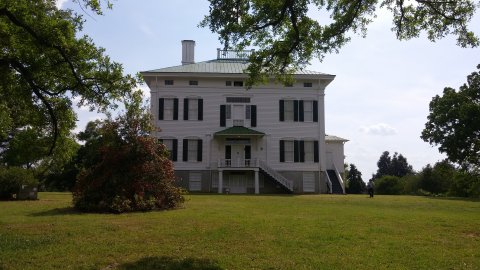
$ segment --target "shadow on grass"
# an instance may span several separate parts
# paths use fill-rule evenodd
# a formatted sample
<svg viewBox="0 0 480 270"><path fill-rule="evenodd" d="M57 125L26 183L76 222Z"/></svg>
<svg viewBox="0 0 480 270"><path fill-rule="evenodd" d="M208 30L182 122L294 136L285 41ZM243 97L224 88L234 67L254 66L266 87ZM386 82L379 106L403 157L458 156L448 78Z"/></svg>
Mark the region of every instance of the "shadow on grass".
<svg viewBox="0 0 480 270"><path fill-rule="evenodd" d="M29 214L29 216L37 217L46 216L50 216L69 215L77 215L84 214L81 212L76 210L72 207L65 207L63 208L59 208L51 209L44 211Z"/></svg>
<svg viewBox="0 0 480 270"><path fill-rule="evenodd" d="M447 200L462 201L479 202L480 202L480 198L462 197L443 197L425 196L430 199L443 200Z"/></svg>
<svg viewBox="0 0 480 270"><path fill-rule="evenodd" d="M187 258L183 259L163 256L161 257L147 257L135 262L120 265L115 269L130 270L137 270L143 269L147 270L152 269L177 270L189 269L190 270L222 270L216 262L209 260L205 259L191 258Z"/></svg>

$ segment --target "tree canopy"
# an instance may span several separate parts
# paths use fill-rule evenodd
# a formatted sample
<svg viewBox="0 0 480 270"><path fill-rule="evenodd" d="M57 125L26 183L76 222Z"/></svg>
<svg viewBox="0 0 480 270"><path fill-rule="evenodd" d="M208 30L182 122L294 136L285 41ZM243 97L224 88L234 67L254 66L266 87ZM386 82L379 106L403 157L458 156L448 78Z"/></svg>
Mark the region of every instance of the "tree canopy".
<svg viewBox="0 0 480 270"><path fill-rule="evenodd" d="M350 164L349 169L346 171L348 172L347 177L347 184L348 182L347 189L347 193L352 194L360 194L364 192L366 187L366 185L362 178L362 174L357 168L354 164Z"/></svg>
<svg viewBox="0 0 480 270"><path fill-rule="evenodd" d="M411 165L409 165L407 159L403 155L396 152L394 154L391 158L389 151L384 151L380 157L377 163L378 168L376 173L372 178L377 179L387 175L390 176L402 177L407 175L413 173L413 169Z"/></svg>
<svg viewBox="0 0 480 270"><path fill-rule="evenodd" d="M474 72L467 77L467 83L460 87L458 91L450 87L446 87L443 92L443 96L436 95L429 104L430 111L427 122L421 136L423 140L433 145L439 145L439 151L443 153L447 154L449 160L462 165L479 167L480 161L480 65L477 65L478 71Z"/></svg>
<svg viewBox="0 0 480 270"><path fill-rule="evenodd" d="M114 101L125 95L135 86L136 80L130 76L124 76L122 66L109 58L102 48L98 48L88 36L80 36L78 32L82 29L83 20L81 16L74 13L70 10L58 10L53 0L32 1L24 0L3 0L0 4L0 79L0 154L4 155L13 144L19 145L28 143L27 141L19 142L21 138L31 139L30 133L34 130L36 138L41 139L42 148L38 155L52 154L59 138L70 137L70 132L75 126L76 117L72 107L72 99L79 97L79 105L88 106L92 109L104 110L115 106ZM99 1L80 1L79 4L101 14Z"/></svg>
<svg viewBox="0 0 480 270"><path fill-rule="evenodd" d="M415 38L425 31L430 41L435 41L449 35L456 36L458 45L462 47L475 47L479 45L479 39L469 28L468 24L477 9L477 1L467 0L447 1L425 0L406 1L402 0L362 0L358 1L340 0L285 0L281 1L263 0L210 0L210 12L199 25L219 34L220 40L226 48L242 49L252 45L257 49L250 58L248 87L275 75L278 79L289 80L288 74L305 67L313 57L318 57L321 61L326 54L337 52L350 40L349 33L354 32L366 37L367 25L374 20L379 9L386 9L393 14L392 30L400 40Z"/></svg>

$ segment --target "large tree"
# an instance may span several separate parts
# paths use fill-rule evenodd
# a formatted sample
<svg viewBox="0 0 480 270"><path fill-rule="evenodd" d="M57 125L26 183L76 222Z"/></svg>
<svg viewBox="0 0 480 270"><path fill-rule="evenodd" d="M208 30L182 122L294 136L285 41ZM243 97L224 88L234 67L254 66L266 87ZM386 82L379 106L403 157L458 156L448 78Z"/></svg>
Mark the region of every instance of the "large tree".
<svg viewBox="0 0 480 270"><path fill-rule="evenodd" d="M135 84L135 80L130 76L123 76L121 65L114 62L104 53L104 49L96 47L88 36L82 36L78 33L82 28L83 18L69 10L57 10L54 0L1 0L0 5L0 121L0 157L4 156L13 145L27 145L28 141L19 141L23 138L31 140L31 134L24 134L30 129L34 130L36 138L42 141L40 151L34 154L41 156L53 153L55 144L62 138L70 137L70 132L75 126L76 117L73 111L72 99L79 97L79 104L95 109L103 110L114 106L114 101L129 92ZM99 1L79 1L82 6L101 14Z"/></svg>
<svg viewBox="0 0 480 270"><path fill-rule="evenodd" d="M480 65L477 65L478 70L467 77L467 83L460 87L458 91L449 87L445 88L442 96L436 95L429 104L430 112L427 122L421 136L423 140L433 145L439 145L439 151L446 154L450 161L464 165L468 167L475 166L479 167L480 161Z"/></svg>
<svg viewBox="0 0 480 270"><path fill-rule="evenodd" d="M393 29L398 39L403 40L418 37L422 32L426 32L429 39L434 41L450 34L456 36L458 45L464 47L474 47L479 45L479 38L469 29L468 24L476 10L476 1L468 0L443 1L431 0L360 0L356 1L346 0L277 0L210 0L210 12L200 24L219 34L220 40L226 48L242 49L249 46L255 46L256 50L250 58L251 64L248 69L250 76L249 85L266 79L273 74L281 78L278 74L288 74L304 67L315 56L321 60L328 53L336 52L350 40L349 32L358 33L365 37L368 24L374 20L379 9L383 8L393 13Z"/></svg>

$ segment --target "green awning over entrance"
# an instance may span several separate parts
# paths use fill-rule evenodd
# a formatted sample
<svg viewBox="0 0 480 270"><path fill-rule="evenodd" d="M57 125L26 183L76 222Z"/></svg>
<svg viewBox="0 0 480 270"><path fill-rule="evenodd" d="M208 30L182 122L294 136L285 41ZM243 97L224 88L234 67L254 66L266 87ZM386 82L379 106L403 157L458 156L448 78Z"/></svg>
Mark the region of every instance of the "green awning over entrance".
<svg viewBox="0 0 480 270"><path fill-rule="evenodd" d="M261 132L248 128L240 126L234 126L214 133L214 136L260 136L260 137L265 135L265 133Z"/></svg>

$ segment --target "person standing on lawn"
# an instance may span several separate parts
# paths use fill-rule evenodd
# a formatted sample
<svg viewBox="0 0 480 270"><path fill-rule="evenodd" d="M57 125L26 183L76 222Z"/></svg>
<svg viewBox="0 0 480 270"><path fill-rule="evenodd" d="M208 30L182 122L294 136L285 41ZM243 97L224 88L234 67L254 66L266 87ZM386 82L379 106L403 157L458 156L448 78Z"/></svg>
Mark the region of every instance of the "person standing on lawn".
<svg viewBox="0 0 480 270"><path fill-rule="evenodd" d="M367 184L367 190L369 194L369 197L372 198L374 197L374 184L372 180L368 180L370 181Z"/></svg>

